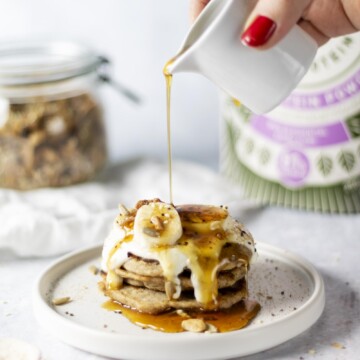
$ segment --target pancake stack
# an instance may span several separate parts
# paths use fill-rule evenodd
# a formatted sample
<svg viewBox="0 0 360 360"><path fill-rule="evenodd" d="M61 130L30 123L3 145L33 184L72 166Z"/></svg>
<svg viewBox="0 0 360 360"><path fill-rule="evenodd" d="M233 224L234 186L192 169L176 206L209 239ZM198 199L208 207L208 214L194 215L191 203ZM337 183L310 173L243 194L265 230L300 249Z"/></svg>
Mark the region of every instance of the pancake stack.
<svg viewBox="0 0 360 360"><path fill-rule="evenodd" d="M231 217L224 206L193 205L173 206L155 199L138 202L134 209L127 209L121 205L121 213L117 216L112 230L104 245L103 251L102 270L105 295L124 306L143 313L152 314L159 314L175 309L179 310L216 311L227 309L247 298L247 273L255 251L253 238L244 226Z"/></svg>

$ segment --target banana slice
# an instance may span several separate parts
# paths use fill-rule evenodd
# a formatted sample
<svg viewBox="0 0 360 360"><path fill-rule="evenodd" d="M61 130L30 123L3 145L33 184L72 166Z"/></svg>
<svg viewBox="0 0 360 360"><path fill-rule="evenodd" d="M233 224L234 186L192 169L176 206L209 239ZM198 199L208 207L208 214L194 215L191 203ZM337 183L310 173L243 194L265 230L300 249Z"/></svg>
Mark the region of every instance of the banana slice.
<svg viewBox="0 0 360 360"><path fill-rule="evenodd" d="M180 218L178 213L174 207L168 204L160 202L154 202L152 203L143 205L138 210L135 218L134 227L134 237L135 241L144 242L149 246L158 246L156 247L174 245L178 239L182 236L182 227Z"/></svg>
<svg viewBox="0 0 360 360"><path fill-rule="evenodd" d="M0 338L0 359L11 360L39 360L41 356L40 351L37 347L27 342L14 338Z"/></svg>

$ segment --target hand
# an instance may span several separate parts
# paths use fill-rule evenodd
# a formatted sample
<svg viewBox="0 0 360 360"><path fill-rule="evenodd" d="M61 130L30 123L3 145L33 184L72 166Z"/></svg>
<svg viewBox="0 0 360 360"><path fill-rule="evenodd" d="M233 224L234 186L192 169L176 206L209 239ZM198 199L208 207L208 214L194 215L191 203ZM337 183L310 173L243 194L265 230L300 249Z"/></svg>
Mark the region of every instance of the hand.
<svg viewBox="0 0 360 360"><path fill-rule="evenodd" d="M241 36L241 40L245 45L262 49L270 48L282 39L296 23L312 36L319 45L326 43L330 38L355 32L360 30L360 0L259 0L254 2L254 7L246 23L244 31ZM190 15L193 21L202 10L211 0L190 0Z"/></svg>

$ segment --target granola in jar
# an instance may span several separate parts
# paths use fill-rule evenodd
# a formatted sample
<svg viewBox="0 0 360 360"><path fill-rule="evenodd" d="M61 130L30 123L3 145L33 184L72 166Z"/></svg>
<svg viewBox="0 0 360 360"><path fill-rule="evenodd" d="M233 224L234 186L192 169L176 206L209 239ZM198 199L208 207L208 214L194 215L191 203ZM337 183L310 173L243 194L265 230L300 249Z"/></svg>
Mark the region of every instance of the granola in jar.
<svg viewBox="0 0 360 360"><path fill-rule="evenodd" d="M8 59L4 60L9 52L4 50L4 44L0 48L0 187L24 190L28 190L43 187L55 187L64 186L85 181L91 178L105 165L107 157L106 139L101 106L96 93L98 80L96 70L99 65L99 58L91 53L76 47L73 43L74 48L67 49L67 57L60 56L65 50L58 45L58 53L54 54L54 48L52 51L50 65L40 67L34 59L34 64L21 67L22 74L18 65L7 65L13 63ZM48 44L29 44L25 46L27 58L30 51L45 57ZM54 56L59 58L54 65Z"/></svg>

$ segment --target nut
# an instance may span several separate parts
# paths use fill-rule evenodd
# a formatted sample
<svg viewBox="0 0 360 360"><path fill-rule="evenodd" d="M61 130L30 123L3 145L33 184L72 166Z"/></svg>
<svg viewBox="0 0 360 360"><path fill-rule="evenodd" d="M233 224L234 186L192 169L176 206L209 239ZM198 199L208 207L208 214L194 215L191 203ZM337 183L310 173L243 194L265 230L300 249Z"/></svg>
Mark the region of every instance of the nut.
<svg viewBox="0 0 360 360"><path fill-rule="evenodd" d="M206 323L207 327L206 331L204 332L207 333L217 333L218 331L217 327L215 325L208 323Z"/></svg>
<svg viewBox="0 0 360 360"><path fill-rule="evenodd" d="M129 210L124 206L126 205L120 204L119 203L118 207L121 215L128 215L130 214Z"/></svg>
<svg viewBox="0 0 360 360"><path fill-rule="evenodd" d="M176 314L180 316L185 318L189 318L191 316L187 314L184 310L180 309L178 309L177 311L176 309Z"/></svg>
<svg viewBox="0 0 360 360"><path fill-rule="evenodd" d="M154 225L155 229L155 230L160 231L164 230L164 226L162 220L157 216L152 216L150 220L153 225Z"/></svg>
<svg viewBox="0 0 360 360"><path fill-rule="evenodd" d="M56 306L60 306L68 303L72 300L71 299L70 297L61 297L63 298L58 298L52 299L52 304Z"/></svg>
<svg viewBox="0 0 360 360"><path fill-rule="evenodd" d="M154 229L148 227L144 227L143 229L143 233L151 237L158 237L160 236L159 232Z"/></svg>
<svg viewBox="0 0 360 360"><path fill-rule="evenodd" d="M119 217L117 221L120 226L126 226L133 222L134 222L135 218L134 216L128 216L130 217L126 217L123 219L119 219Z"/></svg>
<svg viewBox="0 0 360 360"><path fill-rule="evenodd" d="M162 202L159 198L155 198L151 200L142 200L138 201L135 207L137 209L138 209L144 205L148 205L152 203Z"/></svg>
<svg viewBox="0 0 360 360"><path fill-rule="evenodd" d="M103 281L99 281L101 282L98 282L98 287L99 291L103 292L104 294L106 290L106 286L104 282Z"/></svg>
<svg viewBox="0 0 360 360"><path fill-rule="evenodd" d="M198 333L204 332L207 328L207 324L201 319L186 319L188 320L183 320L181 324L183 329L186 331Z"/></svg>

